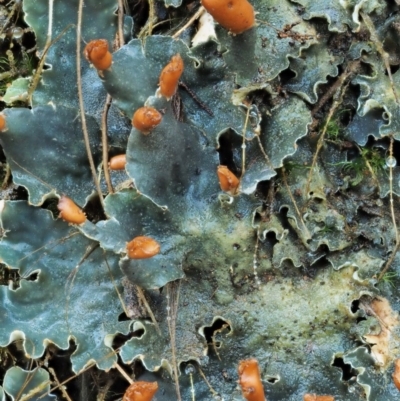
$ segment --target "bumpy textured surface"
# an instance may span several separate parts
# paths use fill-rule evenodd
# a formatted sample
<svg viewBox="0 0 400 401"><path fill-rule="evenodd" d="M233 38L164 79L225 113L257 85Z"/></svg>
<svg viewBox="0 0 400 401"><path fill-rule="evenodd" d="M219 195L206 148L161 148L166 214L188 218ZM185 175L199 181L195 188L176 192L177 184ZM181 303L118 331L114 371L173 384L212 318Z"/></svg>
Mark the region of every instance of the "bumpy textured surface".
<svg viewBox="0 0 400 401"><path fill-rule="evenodd" d="M91 362L108 371L117 359L117 342L122 363L140 365L138 379L159 382L155 401L178 399L172 377L177 365L182 399L207 399L244 400L236 382L238 361L256 357L268 401L298 401L307 393L330 394L338 401L395 401L399 394L392 381L393 361L399 357L400 257L394 254L390 273L378 282L379 273L395 249L400 169L386 159L392 152L398 158L399 102L396 97L399 78L397 6L360 1L253 1L257 25L240 35L233 35L217 25L215 39L190 48L193 25L179 39L172 36L193 12L185 2L165 0L166 9L157 3L156 18L167 19L149 37L134 38L113 53L113 66L100 74L82 59L82 86L90 141L96 166L101 171L101 118L107 93L113 98L108 124L110 155L126 153L126 171L111 174L116 192L107 194L102 173L99 178L105 195L103 212L94 213L89 201L95 190L83 141L76 82L76 32L78 1L54 3L52 38L59 38L49 49L44 71L29 108L16 107L5 110L6 128L0 138L15 183L27 188L28 201L0 201L0 257L5 269L19 270L19 286L0 286L0 346L5 347L17 339L23 339L25 352L31 359L42 359L48 343L66 351L72 339L78 347L71 356L72 370L78 373ZM83 10L82 43L102 37L113 47L117 26L117 1L86 1ZM48 390L47 361L31 373L16 366L7 369L0 395L17 399L24 382L29 381L25 392L39 387ZM171 57L179 52L186 66L176 95L170 102L157 96L159 74ZM24 0L25 20L35 33L40 55L44 48L49 21L47 0ZM44 207L54 210L49 199L65 194L87 210L89 219L80 226L68 225ZM162 112L162 122L146 136L129 124L134 111L147 104ZM160 253L149 259L132 260L126 256L126 243L143 234L160 243ZM222 164L240 179L239 193L233 197L221 191L216 172ZM26 81L14 81L5 98L8 105L25 97ZM158 326L152 321L134 293L143 290ZM361 12L369 15L376 32L365 26ZM384 62L385 50L392 68L393 86ZM125 19L125 33L128 38L132 27L129 18ZM393 195L395 208L392 216L389 197ZM383 47L370 39L376 35Z"/></svg>

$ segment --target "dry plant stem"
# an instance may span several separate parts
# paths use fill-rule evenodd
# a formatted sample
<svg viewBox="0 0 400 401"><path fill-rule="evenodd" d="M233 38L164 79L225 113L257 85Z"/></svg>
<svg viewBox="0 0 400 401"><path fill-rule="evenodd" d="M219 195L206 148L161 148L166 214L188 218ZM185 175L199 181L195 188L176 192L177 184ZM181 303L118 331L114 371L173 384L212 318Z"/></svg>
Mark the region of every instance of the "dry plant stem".
<svg viewBox="0 0 400 401"><path fill-rule="evenodd" d="M50 244L54 244L52 248L49 249L52 249L64 241L80 233L81 232L77 231L70 234L69 235L53 241L48 242L47 244L41 247L40 247L33 251L27 254L22 258L21 258L17 261L20 262L27 258L31 256L50 245ZM35 261L37 262L41 259L39 259Z"/></svg>
<svg viewBox="0 0 400 401"><path fill-rule="evenodd" d="M213 396L214 397L218 396L218 393L215 391L206 377L204 373L200 367L201 366L198 366L199 372L205 382L209 388L209 389Z"/></svg>
<svg viewBox="0 0 400 401"><path fill-rule="evenodd" d="M161 331L157 321L147 300L143 291L140 287L136 285L135 288L137 292L138 296L140 300L143 304L145 306L146 310L150 317L159 335L161 335Z"/></svg>
<svg viewBox="0 0 400 401"><path fill-rule="evenodd" d="M72 401L67 392L65 388L65 386L61 386L59 381L53 368L49 367L48 369L52 376L53 376L54 380L59 387L61 391L64 398L68 401Z"/></svg>
<svg viewBox="0 0 400 401"><path fill-rule="evenodd" d="M253 272L255 281L257 286L260 287L261 284L260 279L259 279L257 270L258 266L257 256L259 247L259 230L257 230L256 244L255 247L253 257Z"/></svg>
<svg viewBox="0 0 400 401"><path fill-rule="evenodd" d="M52 42L50 36L50 41L48 36L44 49L44 50L37 69L36 70L31 83L28 90L27 97L30 100L39 82L46 58L48 52L51 46L61 39L62 36L72 27L73 27L73 24L69 24Z"/></svg>
<svg viewBox="0 0 400 401"><path fill-rule="evenodd" d="M114 193L111 179L108 166L108 144L107 127L107 123L108 113L111 106L112 101L112 97L108 94L107 95L105 105L103 110L101 122L102 140L102 159L105 179L109 193ZM123 24L124 18L124 7L123 0L118 0L118 47L121 48L124 44Z"/></svg>
<svg viewBox="0 0 400 401"><path fill-rule="evenodd" d="M66 384L72 380L76 378L83 373L87 371L93 367L100 362L108 358L113 355L117 355L120 350L119 348L115 350L114 350L102 358L97 361L92 361L86 365L86 367L82 369L79 373L72 376L60 383L60 384L53 387L48 391L44 394L37 398L39 400L45 397L62 386Z"/></svg>
<svg viewBox="0 0 400 401"><path fill-rule="evenodd" d="M106 102L103 110L101 122L102 140L102 158L104 173L105 178L109 194L114 192L112 184L109 170L108 165L108 145L107 126L107 122L108 112L112 101L112 97L107 93Z"/></svg>
<svg viewBox="0 0 400 401"><path fill-rule="evenodd" d="M48 381L43 382L39 385L33 389L27 394L20 398L15 398L15 401L28 401L39 393L46 387L51 384L51 381L48 380Z"/></svg>
<svg viewBox="0 0 400 401"><path fill-rule="evenodd" d="M246 131L248 123L251 105L249 105L247 109L247 110L244 127L243 126L242 137L243 138L242 145L242 166L241 177L239 178L242 178L245 172L246 152Z"/></svg>
<svg viewBox="0 0 400 401"><path fill-rule="evenodd" d="M121 294L119 291L115 281L105 253L104 252L104 257L109 274L115 290L117 294L124 312L127 315L125 316L129 316L125 303Z"/></svg>
<svg viewBox="0 0 400 401"><path fill-rule="evenodd" d="M206 11L204 7L202 6L200 6L200 7L194 15L189 19L187 23L174 34L173 33L172 38L176 38L182 33L189 27L199 18L200 18L202 14Z"/></svg>
<svg viewBox="0 0 400 401"><path fill-rule="evenodd" d="M87 248L84 255L83 255L81 259L76 266L71 272L69 277L72 277L70 285L68 287L68 282L67 280L66 289L67 296L66 303L66 309L65 313L66 317L66 321L67 327L69 332L71 332L69 325L69 305L70 297L73 285L79 268L83 263L90 255L99 245L97 242L96 244L90 245Z"/></svg>
<svg viewBox="0 0 400 401"><path fill-rule="evenodd" d="M118 41L119 47L122 47L124 44L124 34L123 30L124 16L124 7L123 0L118 0Z"/></svg>
<svg viewBox="0 0 400 401"><path fill-rule="evenodd" d="M103 195L101 189L100 184L97 179L96 169L91 151L90 146L89 136L87 128L85 112L83 98L82 83L81 70L81 52L82 54L81 45L81 29L82 25L83 5L83 0L79 0L78 14L77 31L76 64L77 74L77 80L79 103L82 126L83 135L87 154L94 183L103 209L104 211L104 202Z"/></svg>
<svg viewBox="0 0 400 401"><path fill-rule="evenodd" d="M389 187L390 185L389 194L390 208L393 226L395 231L396 239L396 243L394 248L390 257L386 263L383 269L380 273L377 279L379 282L390 267L400 247L400 239L395 216L393 194L393 167L389 165ZM394 140L392 135L390 141L389 153L390 157L393 157L393 144Z"/></svg>
<svg viewBox="0 0 400 401"><path fill-rule="evenodd" d="M117 369L126 380L131 384L135 381L122 369L122 368L116 361L113 366L113 367Z"/></svg>
<svg viewBox="0 0 400 401"><path fill-rule="evenodd" d="M43 54L42 56L34 78L32 82L32 84L28 91L28 98L29 100L34 91L36 87L40 77L43 67L47 52L51 44L52 37L53 15L53 6L54 0L49 0L48 7L49 5L48 19L49 17L47 36Z"/></svg>
<svg viewBox="0 0 400 401"><path fill-rule="evenodd" d="M16 10L20 7L22 6L22 4L15 1L7 17L7 19L2 25L0 29L0 35L2 34L4 30L11 20L14 15ZM18 11L17 18L18 19L19 12ZM11 3L11 0L7 5Z"/></svg>
<svg viewBox="0 0 400 401"><path fill-rule="evenodd" d="M1 187L2 189L6 189L10 181L11 175L11 171L10 167L8 163L6 163L5 172L5 176L3 180L2 186Z"/></svg>
<svg viewBox="0 0 400 401"><path fill-rule="evenodd" d="M328 125L334 114L342 102L345 93L350 83L350 79L344 87L339 87L336 93L338 97L333 103L329 111L327 119L325 123L321 134L318 140L316 152L315 152L312 163L308 177L305 190L305 194L307 197L310 190L311 181L314 169L317 163L317 160L324 143L324 140ZM347 79L352 70L345 74ZM308 203L306 202L303 208L304 209Z"/></svg>
<svg viewBox="0 0 400 401"><path fill-rule="evenodd" d="M311 112L311 116L314 116L325 104L337 91L343 84L354 72L360 63L359 59L350 63L348 69L347 67L348 72L344 74L341 75L336 81L321 98L320 100L312 110Z"/></svg>
<svg viewBox="0 0 400 401"><path fill-rule="evenodd" d="M360 12L364 22L368 29L370 33L370 39L375 45L377 49L383 60L391 84L391 88L395 98L397 104L400 105L398 96L396 91L395 86L391 72L389 60L389 54L384 50L382 42L379 39L376 30L372 21L369 15L362 12Z"/></svg>
<svg viewBox="0 0 400 401"><path fill-rule="evenodd" d="M364 156L363 155L360 147L356 144L355 145L359 151L364 161L365 162L368 169L374 181L377 188L379 188L379 181L370 163L366 157Z"/></svg>
<svg viewBox="0 0 400 401"><path fill-rule="evenodd" d="M195 401L195 392L193 379L193 375L194 374L190 373L190 379L191 389L192 401Z"/></svg>
<svg viewBox="0 0 400 401"><path fill-rule="evenodd" d="M306 236L311 239L311 236L307 227L305 224L300 211L294 198L289 186L287 182L286 171L284 167L282 169L282 179L284 183L285 187L292 202L296 212L305 232Z"/></svg>
<svg viewBox="0 0 400 401"><path fill-rule="evenodd" d="M149 14L148 19L145 25L139 33L137 38L143 38L149 36L151 36L153 28L154 28L154 23L157 19L155 13L154 0L148 0L149 6Z"/></svg>
<svg viewBox="0 0 400 401"><path fill-rule="evenodd" d="M23 170L29 175L36 179L37 180L42 184L51 190L54 190L54 188L44 181L42 180L38 177L32 173L13 159L14 158L9 157L9 161L10 160Z"/></svg>
<svg viewBox="0 0 400 401"><path fill-rule="evenodd" d="M171 345L172 355L172 360L174 379L177 397L177 401L181 401L182 400L180 392L179 382L179 378L177 362L176 355L176 327L177 313L179 302L180 280L176 280L178 281L167 283L167 319Z"/></svg>
<svg viewBox="0 0 400 401"><path fill-rule="evenodd" d="M183 81L179 81L178 85L186 90L187 92L197 104L211 116L212 116L213 118L214 114L210 108L203 102L200 99L195 93L195 92L188 87Z"/></svg>
<svg viewBox="0 0 400 401"><path fill-rule="evenodd" d="M105 401L108 393L110 389L114 382L114 380L109 377L108 376L106 383L100 388L99 389L96 399L96 401Z"/></svg>

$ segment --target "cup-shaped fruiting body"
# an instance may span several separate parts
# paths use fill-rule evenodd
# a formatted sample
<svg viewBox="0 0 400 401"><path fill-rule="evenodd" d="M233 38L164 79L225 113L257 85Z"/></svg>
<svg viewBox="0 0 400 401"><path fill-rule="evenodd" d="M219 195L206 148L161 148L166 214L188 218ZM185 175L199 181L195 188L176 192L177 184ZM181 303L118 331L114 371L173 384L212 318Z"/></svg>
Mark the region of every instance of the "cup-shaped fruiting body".
<svg viewBox="0 0 400 401"><path fill-rule="evenodd" d="M108 165L111 170L121 170L125 169L126 163L126 155L124 154L120 154L122 155L117 155L111 158Z"/></svg>
<svg viewBox="0 0 400 401"><path fill-rule="evenodd" d="M137 236L126 245L127 255L130 259L145 259L150 258L156 255L160 252L160 244L152 238L144 236Z"/></svg>
<svg viewBox="0 0 400 401"><path fill-rule="evenodd" d="M239 384L242 390L242 394L244 398L248 401L266 401L263 385L261 381L260 373L258 363L256 359L247 359L249 360L244 360L239 363L238 371L239 375Z"/></svg>
<svg viewBox="0 0 400 401"><path fill-rule="evenodd" d="M217 174L219 179L220 186L222 190L232 195L236 195L238 191L239 183L240 185L240 180L229 170L227 166L220 165L217 170Z"/></svg>
<svg viewBox="0 0 400 401"><path fill-rule="evenodd" d="M158 389L158 382L152 382L138 381L132 383L125 392L122 401L151 401L154 395Z"/></svg>
<svg viewBox="0 0 400 401"><path fill-rule="evenodd" d="M159 124L161 123L162 117L161 113L152 107L145 106L136 110L133 116L132 123L133 126L144 134L147 134Z"/></svg>
<svg viewBox="0 0 400 401"><path fill-rule="evenodd" d="M333 396L325 395L307 394L305 394L303 398L304 400L305 401L334 401L334 397Z"/></svg>
<svg viewBox="0 0 400 401"><path fill-rule="evenodd" d="M85 48L84 53L87 60L92 63L97 70L106 70L111 66L112 62L112 56L110 52L109 53L109 48L108 41L104 39L99 39L97 40L93 40L88 43Z"/></svg>
<svg viewBox="0 0 400 401"><path fill-rule="evenodd" d="M246 0L201 0L202 4L208 12L219 24L233 33L239 34L253 27L255 22L255 16L253 6Z"/></svg>
<svg viewBox="0 0 400 401"><path fill-rule="evenodd" d="M4 131L6 128L6 120L4 115L2 114L0 114L0 131Z"/></svg>
<svg viewBox="0 0 400 401"><path fill-rule="evenodd" d="M66 196L62 196L59 200L57 207L60 212L60 217L64 220L70 223L76 224L80 224L86 222L86 216L79 206L76 205L71 199Z"/></svg>
<svg viewBox="0 0 400 401"><path fill-rule="evenodd" d="M170 61L163 69L160 75L159 82L159 93L163 96L169 99L175 94L178 86L179 80L183 72L184 68L183 61L179 53L172 57Z"/></svg>
<svg viewBox="0 0 400 401"><path fill-rule="evenodd" d="M396 387L400 392L400 359L396 359L394 365L395 365L395 369L393 375L393 380Z"/></svg>

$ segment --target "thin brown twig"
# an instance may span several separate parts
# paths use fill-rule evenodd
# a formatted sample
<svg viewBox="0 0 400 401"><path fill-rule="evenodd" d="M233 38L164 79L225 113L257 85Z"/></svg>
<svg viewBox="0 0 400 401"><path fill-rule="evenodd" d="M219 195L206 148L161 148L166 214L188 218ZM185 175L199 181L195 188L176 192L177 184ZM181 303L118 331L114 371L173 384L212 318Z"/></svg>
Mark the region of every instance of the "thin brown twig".
<svg viewBox="0 0 400 401"><path fill-rule="evenodd" d="M245 172L246 152L246 131L249 119L251 105L249 105L247 111L244 125L242 133L242 169L240 178L242 178Z"/></svg>
<svg viewBox="0 0 400 401"><path fill-rule="evenodd" d="M124 312L127 315L125 316L129 316L129 314L122 296L117 286L113 275L107 259L106 254L104 251L103 254L106 264L109 274L115 290L119 299Z"/></svg>
<svg viewBox="0 0 400 401"><path fill-rule="evenodd" d="M82 38L81 33L82 26L83 8L83 0L79 0L78 11L78 20L76 28L77 45L76 48L76 58L77 80L80 114L82 126L82 130L85 144L86 151L90 167L91 172L101 205L104 211L104 200L100 184L97 179L97 175L92 153L90 147L89 133L87 128L85 112L84 106L82 85L81 66L81 42Z"/></svg>
<svg viewBox="0 0 400 401"><path fill-rule="evenodd" d="M206 377L200 366L198 366L199 372L201 376L209 388L209 389L213 396L214 397L218 396L218 393L215 391Z"/></svg>
<svg viewBox="0 0 400 401"><path fill-rule="evenodd" d="M196 12L188 21L183 27L178 30L175 34L171 35L173 37L171 38L176 38L182 33L190 26L199 18L200 18L202 14L206 11L204 7L202 6L200 6L200 7Z"/></svg>
<svg viewBox="0 0 400 401"><path fill-rule="evenodd" d="M124 23L124 7L123 0L118 0L118 43L119 47L122 47L124 44L124 33L123 29Z"/></svg>
<svg viewBox="0 0 400 401"><path fill-rule="evenodd" d="M50 367L48 369L49 371L52 375L54 379L54 380L59 387L61 391L64 398L68 401L72 401L72 400L69 396L65 388L65 386L61 386L59 381L57 377L54 369Z"/></svg>
<svg viewBox="0 0 400 401"><path fill-rule="evenodd" d="M124 378L131 384L135 381L122 369L122 368L116 361L113 365L113 367L117 369Z"/></svg>
<svg viewBox="0 0 400 401"><path fill-rule="evenodd" d="M310 232L309 231L302 217L302 215L294 198L290 188L287 182L286 171L284 167L282 169L282 180L284 184L288 194L292 202L296 212L305 232L307 238L311 238ZM305 243L304 245L308 246L309 245Z"/></svg>
<svg viewBox="0 0 400 401"><path fill-rule="evenodd" d="M140 287L136 285L135 288L137 292L138 296L140 300L143 304L145 306L146 310L150 317L159 335L161 335L161 331L157 321L151 308L145 296L144 292Z"/></svg>
<svg viewBox="0 0 400 401"><path fill-rule="evenodd" d="M73 24L69 24L52 42L51 39L51 34L48 34L48 35L44 49L38 66L32 79L32 81L29 87L27 92L27 96L28 100L30 100L39 82L42 73L46 58L48 52L52 45L56 43L67 31L69 29L74 26Z"/></svg>
<svg viewBox="0 0 400 401"><path fill-rule="evenodd" d="M177 312L179 304L180 280L172 282L167 283L167 319L171 345L172 354L172 358L173 372L176 391L177 401L181 401L182 400L180 392L179 381L179 375L176 354L176 330Z"/></svg>
<svg viewBox="0 0 400 401"><path fill-rule="evenodd" d="M102 159L103 165L104 175L109 193L114 193L108 165L108 147L107 124L108 112L112 102L112 98L108 93L106 99L103 111L101 121L102 143Z"/></svg>
<svg viewBox="0 0 400 401"><path fill-rule="evenodd" d="M315 153L313 157L312 164L308 176L306 184L305 191L307 197L310 190L311 181L318 158L320 152L323 146L326 132L327 132L328 125L337 109L339 107L343 100L344 95L350 83L349 79L346 84L343 86L338 87L336 93L337 97L334 101L329 111L327 119L323 127L323 129L317 143L317 147ZM341 82L344 83L347 78L351 75L353 71L350 65L350 70L344 74L346 78ZM302 209L306 208L307 202L306 202Z"/></svg>
<svg viewBox="0 0 400 401"><path fill-rule="evenodd" d="M360 62L361 61L357 60L350 63L348 68L349 74L343 74L339 76L339 77L334 83L321 98L315 106L311 111L311 116L313 117L325 104L337 91L343 84L345 80L347 80L354 72L356 68L360 63Z"/></svg>

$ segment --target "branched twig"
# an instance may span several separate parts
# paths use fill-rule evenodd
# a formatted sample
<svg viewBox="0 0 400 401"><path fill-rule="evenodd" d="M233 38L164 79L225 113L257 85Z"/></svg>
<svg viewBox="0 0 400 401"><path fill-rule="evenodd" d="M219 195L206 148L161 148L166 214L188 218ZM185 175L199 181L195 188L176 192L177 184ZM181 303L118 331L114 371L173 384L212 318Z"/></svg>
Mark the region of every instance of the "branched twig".
<svg viewBox="0 0 400 401"><path fill-rule="evenodd" d="M79 0L78 12L77 33L76 62L77 76L77 80L79 103L83 135L87 154L90 167L95 186L98 193L99 199L104 211L104 202L103 195L101 189L100 184L97 179L96 169L90 147L89 134L87 128L85 112L83 98L82 83L81 68L81 30L82 26L83 4L83 0Z"/></svg>

